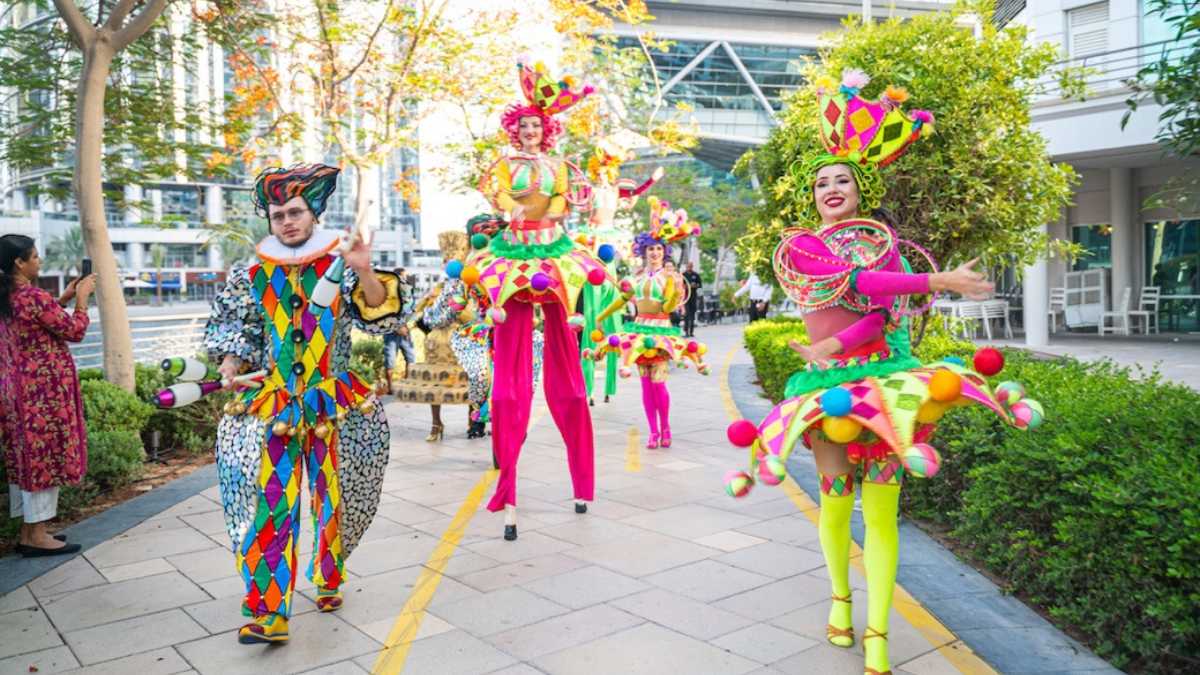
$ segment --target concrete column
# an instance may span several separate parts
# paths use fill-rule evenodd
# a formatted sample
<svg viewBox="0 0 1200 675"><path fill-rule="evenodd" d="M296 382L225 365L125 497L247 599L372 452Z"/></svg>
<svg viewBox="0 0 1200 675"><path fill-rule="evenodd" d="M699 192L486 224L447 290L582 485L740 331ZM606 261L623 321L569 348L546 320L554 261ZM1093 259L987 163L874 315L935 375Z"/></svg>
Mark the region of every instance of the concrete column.
<svg viewBox="0 0 1200 675"><path fill-rule="evenodd" d="M222 224L226 222L224 210L223 193L222 187L218 185L210 185L205 187L205 222L209 224Z"/></svg>
<svg viewBox="0 0 1200 675"><path fill-rule="evenodd" d="M1048 313L1049 309L1049 280L1048 263L1044 255L1033 264L1025 268L1023 282L1023 297L1025 337L1025 344L1030 347L1043 347L1048 345L1049 337ZM1048 229L1043 224L1043 230Z"/></svg>
<svg viewBox="0 0 1200 675"><path fill-rule="evenodd" d="M224 262L220 247L215 243L210 243L205 251L207 251L208 265L210 268L219 270L224 268Z"/></svg>
<svg viewBox="0 0 1200 675"><path fill-rule="evenodd" d="M127 244L128 250L128 258L129 270L133 272L140 272L144 266L144 247L142 243L138 242L130 242Z"/></svg>
<svg viewBox="0 0 1200 675"><path fill-rule="evenodd" d="M145 197L144 189L139 185L126 185L123 190L125 200L128 204L125 210L124 217L125 221L124 226L135 227L144 220L142 209L140 203Z"/></svg>
<svg viewBox="0 0 1200 675"><path fill-rule="evenodd" d="M149 197L151 210L151 220L156 223L161 223L163 216L163 196L161 190L153 189L149 191Z"/></svg>
<svg viewBox="0 0 1200 675"><path fill-rule="evenodd" d="M1136 286L1134 275L1134 239L1133 204L1135 197L1132 170L1128 168L1109 168L1110 187L1109 192L1111 235L1111 252L1112 264L1110 278L1110 307L1115 308L1125 288Z"/></svg>

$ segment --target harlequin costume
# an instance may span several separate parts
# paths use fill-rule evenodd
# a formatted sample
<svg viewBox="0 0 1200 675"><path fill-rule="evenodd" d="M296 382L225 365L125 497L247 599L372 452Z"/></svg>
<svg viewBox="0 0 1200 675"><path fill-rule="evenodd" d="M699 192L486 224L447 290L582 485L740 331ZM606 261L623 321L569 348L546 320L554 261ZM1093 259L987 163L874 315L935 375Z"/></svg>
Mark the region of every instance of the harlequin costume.
<svg viewBox="0 0 1200 675"><path fill-rule="evenodd" d="M647 448L670 447L672 441L669 417L670 397L666 384L669 366L673 363L685 366L689 362L694 363L702 374L710 372L702 357L707 349L702 343L682 338L680 327L671 324L670 313L686 301L688 287L679 275L660 268L652 269L648 262L640 273L620 283L621 296L601 313L600 320L618 311L631 300L636 304L637 314L633 323L625 326L625 331L605 336L598 326L592 337L599 345L595 358L599 359L608 354L619 354L622 375L628 378L634 365L638 368L642 384L643 405L650 431ZM699 233L700 227L687 222L687 213L682 209L672 211L667 203L651 197L649 201L651 229L649 233L642 233L635 239L633 252L635 256L643 256L648 246L659 245L664 248L664 259L669 258L670 244Z"/></svg>
<svg viewBox="0 0 1200 675"><path fill-rule="evenodd" d="M317 227L308 241L293 249L270 235L257 246L257 262L249 267L235 267L215 300L203 341L213 363L231 354L241 360L243 370L268 370L262 388L244 392L228 405L218 429L216 455L222 502L237 564L247 588L243 611L256 619L238 634L243 642L286 640L295 582L300 520L301 469L306 465L314 530L314 555L306 573L318 589L318 608L327 612L340 608L344 563L375 515L388 457L389 433L383 410L375 404L372 387L349 369L352 327L374 334L393 332L400 324L399 279L392 273L376 272L387 293L381 306L368 307L356 275L337 254L339 235ZM338 169L321 165L266 170L258 177L253 194L258 211L266 215L269 204L280 205L300 195L314 215L319 217L336 185Z"/></svg>
<svg viewBox="0 0 1200 675"><path fill-rule="evenodd" d="M899 247L906 245L936 270L931 258L916 246L900 241L886 223L854 218L812 231L798 228L786 231L772 261L779 282L804 313L810 330L851 313L862 317L836 335L845 349L825 365L812 364L790 377L783 400L757 426L743 419L729 428L731 442L750 449L750 470L727 475L726 491L743 497L756 480L775 486L786 478L785 462L799 441L811 447L817 438L844 448L850 464L861 466L862 511L866 529L864 556L868 587L867 626L863 636L867 674L890 673L887 649L888 620L898 561L897 515L900 486L905 475L928 477L937 473L941 458L928 442L947 408L979 403L1021 429L1038 425L1043 417L1040 404L1025 398L1017 383L1003 383L993 392L984 376L996 374L1004 359L996 350L982 350L974 359L980 373L954 358L923 366L911 353L908 318L928 308L910 308L909 296L929 293L929 274L915 274ZM793 183L807 201L805 216L812 223L820 223L812 193L818 169L833 165L849 166L858 184L861 210L877 209L884 189L877 169L892 161L932 126L933 116L921 110L908 115L899 108L908 93L889 86L879 100L866 100L857 93L869 81L862 72L850 71L838 89L826 77L818 82L821 140L825 151L797 164ZM854 645L848 572L851 539L850 520L854 505L855 474L820 475L820 539L832 583L833 600L826 637L837 647Z"/></svg>
<svg viewBox="0 0 1200 675"><path fill-rule="evenodd" d="M553 418L565 442L576 502L592 501L594 489L594 453L592 425L586 398L577 340L567 316L574 311L581 287L591 279L598 284L609 280L602 261L568 235L559 221L565 216L569 205L585 206L590 191L582 174L565 161L546 155L561 127L553 116L580 101L592 91L590 87L579 88L569 79L559 82L548 77L543 66L518 65L520 85L528 104L507 108L502 121L515 146L520 147L518 129L521 118L540 118L543 129L541 153L516 152L498 161L481 181L480 190L498 212L510 213L521 204L525 217L512 223L469 257L464 280L483 288L493 327L494 362L492 395L493 449L500 471L496 492L489 502L488 510L497 511L516 504L516 465L529 423L532 399L532 328L534 305L540 305L544 318L546 399ZM506 538L516 537L514 527L506 529ZM574 324L582 326L582 317L571 317Z"/></svg>

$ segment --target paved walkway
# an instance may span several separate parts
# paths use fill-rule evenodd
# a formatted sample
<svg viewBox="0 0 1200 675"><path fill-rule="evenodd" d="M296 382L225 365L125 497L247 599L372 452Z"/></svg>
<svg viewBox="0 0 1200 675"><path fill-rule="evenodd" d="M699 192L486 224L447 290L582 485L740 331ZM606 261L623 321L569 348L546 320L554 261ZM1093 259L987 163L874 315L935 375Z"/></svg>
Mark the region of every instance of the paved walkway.
<svg viewBox="0 0 1200 675"><path fill-rule="evenodd" d="M240 646L236 642L242 584L233 569L215 487L181 502L0 599L0 673L57 672L85 665L88 673L356 673L371 672L432 674L713 673L862 673L861 651L835 649L823 640L829 590L817 539L815 505L789 480L787 490L759 487L746 500L734 501L722 493L722 475L744 459L726 443L723 431L734 413L723 375L728 364L749 362L739 344L741 325L705 329L715 374L706 379L691 371L672 375L675 446L668 450L645 451L637 380L622 381L619 397L594 409L599 494L587 516L572 513L566 463L552 421L539 402L520 466L520 540L501 541L502 516L482 509L494 480L487 441L466 441L462 409L447 409L453 437L438 445L426 444L427 410L414 406L388 405L393 427L392 456L379 517L349 562L345 607L335 615L316 614L311 583L302 582L289 646ZM890 628L893 665L897 675L992 672L901 588ZM865 585L860 572L852 570L857 628L864 626Z"/></svg>

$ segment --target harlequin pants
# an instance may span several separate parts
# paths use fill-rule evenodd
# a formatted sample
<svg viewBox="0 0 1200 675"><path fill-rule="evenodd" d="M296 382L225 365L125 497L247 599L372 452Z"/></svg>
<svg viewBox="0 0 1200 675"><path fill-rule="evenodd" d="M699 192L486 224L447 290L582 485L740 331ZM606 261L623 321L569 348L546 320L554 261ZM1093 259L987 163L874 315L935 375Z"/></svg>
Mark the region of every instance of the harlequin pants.
<svg viewBox="0 0 1200 675"><path fill-rule="evenodd" d="M336 433L333 429L325 439L319 439L309 426L293 436L268 434L261 457L255 517L242 543L239 559L247 591L245 605L255 617L273 613L290 616L297 564L297 545L300 532L299 498L301 491L302 469L306 466L311 499L310 508L314 532L314 554L307 573L318 588L336 589L343 580L343 553L340 530L341 510L337 468Z"/></svg>
<svg viewBox="0 0 1200 675"><path fill-rule="evenodd" d="M516 475L517 463L529 424L533 392L532 304L511 299L505 306L506 320L493 328L494 360L492 400L493 449L500 471L496 492L488 504L488 510L498 511L516 503ZM544 320L543 378L548 407L566 445L568 464L576 500L591 501L594 493L594 448L593 431L584 385L577 339L567 323L564 309L557 303L541 304Z"/></svg>

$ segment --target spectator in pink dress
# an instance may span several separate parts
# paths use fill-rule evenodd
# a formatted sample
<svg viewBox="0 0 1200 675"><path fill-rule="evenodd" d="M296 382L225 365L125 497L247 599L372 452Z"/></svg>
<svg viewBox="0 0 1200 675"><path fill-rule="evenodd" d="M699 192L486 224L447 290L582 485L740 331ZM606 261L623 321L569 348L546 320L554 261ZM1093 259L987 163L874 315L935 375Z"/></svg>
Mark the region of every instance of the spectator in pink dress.
<svg viewBox="0 0 1200 675"><path fill-rule="evenodd" d="M87 452L82 400L78 377L66 342L81 342L89 323L86 304L95 287L94 274L71 282L57 301L46 291L36 286L41 262L32 238L11 234L0 237L0 402L0 445L4 450L12 517L23 517L17 550L26 557L72 554L81 548L47 532L47 523L56 516L60 486L78 483L86 472ZM69 313L62 307L74 300L74 311Z"/></svg>

